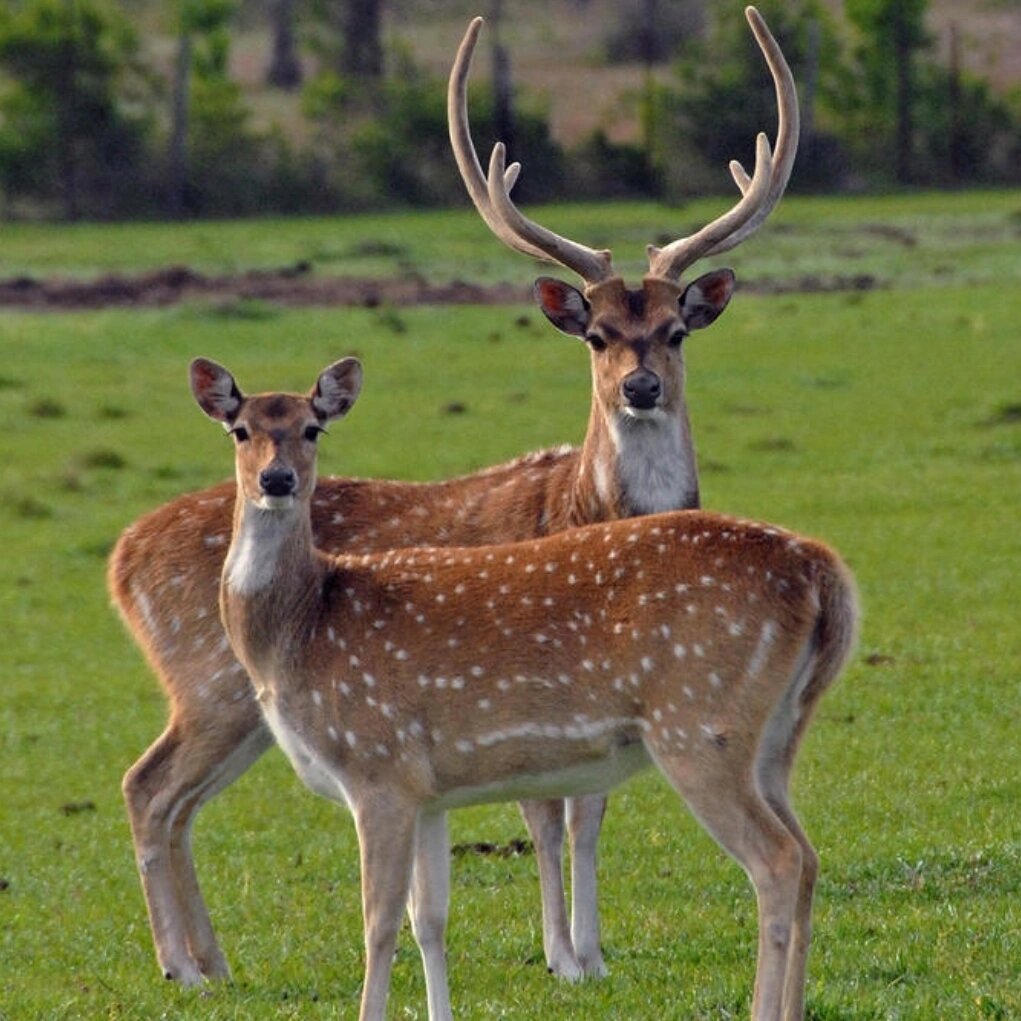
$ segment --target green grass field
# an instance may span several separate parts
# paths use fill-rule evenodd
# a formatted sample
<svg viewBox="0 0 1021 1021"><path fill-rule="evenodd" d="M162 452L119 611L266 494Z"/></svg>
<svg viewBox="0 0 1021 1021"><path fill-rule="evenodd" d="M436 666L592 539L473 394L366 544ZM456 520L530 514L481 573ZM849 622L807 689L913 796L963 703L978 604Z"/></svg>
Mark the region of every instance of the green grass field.
<svg viewBox="0 0 1021 1021"><path fill-rule="evenodd" d="M865 614L860 649L807 736L794 782L798 809L822 856L808 1002L813 1020L1021 1018L1021 636L1017 608L1021 559L1021 193L785 201L780 216L731 260L744 280L779 282L873 275L874 290L768 296L740 291L721 322L688 342L688 389L706 506L775 521L833 542L857 573ZM193 840L213 920L236 973L233 985L183 992L159 979L118 787L122 773L163 727L164 700L105 600L104 558L119 530L146 508L231 473L231 447L193 405L186 383L187 360L200 353L228 364L247 388L307 388L322 365L348 352L364 359L367 385L357 408L323 444L323 471L425 479L463 472L538 446L581 439L588 408L588 357L580 344L556 334L523 299L520 307L345 310L189 305L160 310L0 315L0 425L2 448L0 615L6 635L0 704L0 1019L306 1019L356 1016L363 959L354 828L341 810L304 791L275 751L202 813ZM754 966L755 904L744 874L716 848L654 774L626 784L611 800L601 850L603 933L610 978L566 987L544 973L534 860L466 854L455 859L449 947L453 1007L460 1018L728 1019L747 1015ZM179 262L223 270L312 258L319 272L403 272L527 281L536 269L506 252L467 213L191 226L6 227L0 275L110 272ZM613 247L635 276L645 241L721 207L721 201L670 211L648 206L558 208L541 214L552 226ZM425 1019L425 991L415 945L405 931L394 972L390 1017ZM452 840L506 842L524 833L514 806L456 812ZM389 238L401 251L381 258L356 255Z"/></svg>

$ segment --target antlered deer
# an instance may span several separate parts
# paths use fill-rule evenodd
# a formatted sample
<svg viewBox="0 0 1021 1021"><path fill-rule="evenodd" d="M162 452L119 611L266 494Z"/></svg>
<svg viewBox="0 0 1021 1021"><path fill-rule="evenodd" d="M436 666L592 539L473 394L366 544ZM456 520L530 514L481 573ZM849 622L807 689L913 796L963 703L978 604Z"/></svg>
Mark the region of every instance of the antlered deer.
<svg viewBox="0 0 1021 1021"><path fill-rule="evenodd" d="M237 489L232 536L220 585L220 611L230 643L247 671L276 740L308 787L352 810L360 847L366 962L361 1021L383 1021L397 932L407 903L425 969L430 1021L451 1019L444 946L450 884L446 810L471 803L601 792L650 764L656 765L718 842L744 867L756 890L759 909L758 963L752 1013L754 1021L794 1021L801 1018L817 858L791 807L788 790L795 753L816 704L851 653L858 614L852 580L837 555L822 544L773 527L697 511L672 512L573 529L529 542L470 548L415 548L368 555L330 555L315 549L310 511L315 485L316 441L328 422L347 413L361 390L361 366L350 358L327 367L308 395L274 393L245 397L226 368L200 358L191 365L191 387L201 409L235 436Z"/></svg>
<svg viewBox="0 0 1021 1021"><path fill-rule="evenodd" d="M311 504L316 545L332 552L369 552L414 545L473 545L529 539L574 526L699 505L698 478L684 391L683 338L712 323L728 304L735 279L728 269L713 270L683 287L679 275L697 260L732 248L759 227L782 194L793 162L798 136L797 100L789 70L765 23L749 8L748 19L776 80L779 118L775 156L761 137L754 177L731 165L743 197L732 210L690 237L650 252L650 270L639 289L629 289L612 270L610 252L595 252L527 222L508 199L515 167L504 171L502 147L494 149L494 169L486 179L472 147L466 111L466 80L481 21L471 23L452 69L449 90L451 142L466 186L482 218L507 245L525 254L563 264L583 278L585 291L546 277L536 282L535 295L542 310L561 331L583 338L589 346L593 386L589 424L581 447L540 451L473 475L431 485L324 477ZM201 895L190 845L190 830L200 807L242 774L273 742L244 670L230 649L216 611L218 580L230 533L233 482L174 500L126 529L111 556L108 578L113 601L165 688L171 705L168 727L125 775L123 787L158 960L164 976L189 985L230 974ZM536 849L543 894L544 949L551 972L570 978L603 973L595 887L596 843L605 802L597 794L567 803L573 865L573 920L568 924L561 869L565 813L561 801L532 802L522 806Z"/></svg>

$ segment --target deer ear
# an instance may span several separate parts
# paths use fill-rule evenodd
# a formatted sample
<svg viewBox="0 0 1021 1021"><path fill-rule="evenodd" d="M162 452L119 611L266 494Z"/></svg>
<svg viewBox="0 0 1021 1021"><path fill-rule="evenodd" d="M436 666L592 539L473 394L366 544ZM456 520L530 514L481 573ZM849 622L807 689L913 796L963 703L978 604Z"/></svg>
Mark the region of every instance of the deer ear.
<svg viewBox="0 0 1021 1021"><path fill-rule="evenodd" d="M590 305L582 293L571 285L549 277L540 277L533 286L534 298L542 311L558 330L567 334L584 338L590 319Z"/></svg>
<svg viewBox="0 0 1021 1021"><path fill-rule="evenodd" d="M735 284L735 275L731 269L720 269L705 274L688 285L680 299L680 311L682 320L688 330L696 330L709 326L723 313L733 293Z"/></svg>
<svg viewBox="0 0 1021 1021"><path fill-rule="evenodd" d="M356 358L345 358L331 365L321 373L310 395L311 402L317 414L326 421L344 417L353 405L361 390L363 373L361 363Z"/></svg>
<svg viewBox="0 0 1021 1021"><path fill-rule="evenodd" d="M196 358L191 363L189 373L192 392L198 404L205 414L212 419L228 425L235 420L244 398L230 372L215 362L204 358Z"/></svg>

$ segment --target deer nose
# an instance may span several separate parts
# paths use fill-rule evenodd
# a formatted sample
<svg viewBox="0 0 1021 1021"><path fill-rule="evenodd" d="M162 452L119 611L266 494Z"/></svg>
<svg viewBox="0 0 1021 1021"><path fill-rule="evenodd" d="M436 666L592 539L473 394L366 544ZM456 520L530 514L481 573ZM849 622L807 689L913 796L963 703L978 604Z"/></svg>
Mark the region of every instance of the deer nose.
<svg viewBox="0 0 1021 1021"><path fill-rule="evenodd" d="M289 496L295 493L297 486L297 476L294 470L288 467L274 466L261 471L259 477L260 488L266 496Z"/></svg>
<svg viewBox="0 0 1021 1021"><path fill-rule="evenodd" d="M655 407L662 390L660 378L654 373L644 369L640 369L629 374L622 383L622 392L625 399L630 406L639 410L648 410Z"/></svg>

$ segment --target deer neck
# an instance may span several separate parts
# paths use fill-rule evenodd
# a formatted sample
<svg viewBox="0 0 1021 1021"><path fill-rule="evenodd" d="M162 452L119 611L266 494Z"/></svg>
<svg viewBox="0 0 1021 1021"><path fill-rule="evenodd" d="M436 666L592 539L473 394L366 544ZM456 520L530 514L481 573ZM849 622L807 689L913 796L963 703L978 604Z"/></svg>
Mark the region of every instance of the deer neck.
<svg viewBox="0 0 1021 1021"><path fill-rule="evenodd" d="M636 418L615 410L606 409L594 398L587 432L577 470L576 488L582 506L592 509L590 521L699 507L699 492L696 457L687 413L683 406L674 411L664 411L652 417Z"/></svg>
<svg viewBox="0 0 1021 1021"><path fill-rule="evenodd" d="M253 675L265 677L275 674L279 658L301 650L314 627L324 573L322 558L314 549L308 506L300 503L287 510L263 510L246 500L239 487L234 519L234 528L221 579L221 610L227 634L239 658Z"/></svg>

